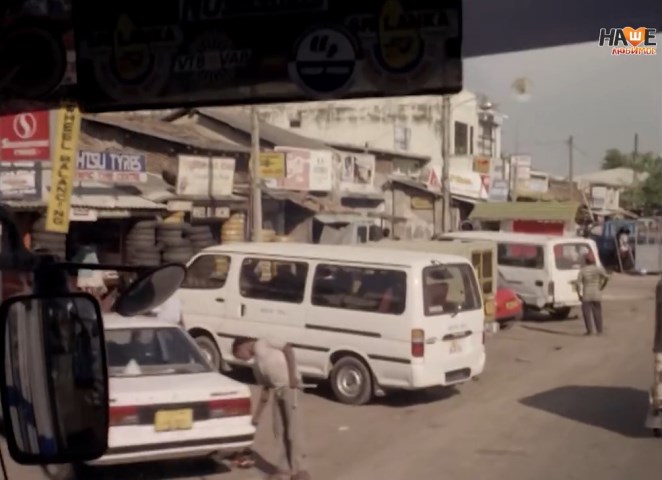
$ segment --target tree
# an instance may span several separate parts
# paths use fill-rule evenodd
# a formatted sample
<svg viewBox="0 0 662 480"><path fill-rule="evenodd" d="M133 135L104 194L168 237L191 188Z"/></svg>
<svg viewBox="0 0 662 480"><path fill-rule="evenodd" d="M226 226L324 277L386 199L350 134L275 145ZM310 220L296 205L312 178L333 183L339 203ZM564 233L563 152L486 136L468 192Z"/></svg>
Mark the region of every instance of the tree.
<svg viewBox="0 0 662 480"><path fill-rule="evenodd" d="M638 173L647 173L648 177L628 191L623 192L622 198L623 206L629 209L641 211L644 214L650 214L655 211L659 211L662 203L662 158L651 152L636 155L632 154L626 154L617 149L608 149L602 163L602 169L625 168L629 168Z"/></svg>

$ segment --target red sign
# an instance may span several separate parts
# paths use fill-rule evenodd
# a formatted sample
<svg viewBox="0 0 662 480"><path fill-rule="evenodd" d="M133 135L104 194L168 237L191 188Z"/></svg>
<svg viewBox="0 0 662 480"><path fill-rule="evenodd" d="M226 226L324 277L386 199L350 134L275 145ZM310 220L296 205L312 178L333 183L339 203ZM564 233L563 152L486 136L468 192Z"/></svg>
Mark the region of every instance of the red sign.
<svg viewBox="0 0 662 480"><path fill-rule="evenodd" d="M50 144L49 111L33 111L10 115L0 116L0 161L50 161Z"/></svg>

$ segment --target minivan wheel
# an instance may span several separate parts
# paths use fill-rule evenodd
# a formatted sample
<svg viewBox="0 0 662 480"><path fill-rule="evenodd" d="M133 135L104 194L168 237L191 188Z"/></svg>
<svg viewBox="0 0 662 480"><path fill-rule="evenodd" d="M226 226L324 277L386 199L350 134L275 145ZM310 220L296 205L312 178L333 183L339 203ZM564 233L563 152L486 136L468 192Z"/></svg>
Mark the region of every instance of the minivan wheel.
<svg viewBox="0 0 662 480"><path fill-rule="evenodd" d="M370 370L360 359L346 355L335 363L331 372L330 379L332 389L336 399L342 403L352 405L364 405L371 401L373 394L372 376Z"/></svg>
<svg viewBox="0 0 662 480"><path fill-rule="evenodd" d="M85 466L81 464L72 464L69 463L65 464L50 464L42 465L41 468L45 475L50 480L83 480L84 476L84 470Z"/></svg>
<svg viewBox="0 0 662 480"><path fill-rule="evenodd" d="M564 320L568 318L571 312L571 308L569 307L561 307L563 308L559 308L550 310L550 315L553 319L560 320Z"/></svg>
<svg viewBox="0 0 662 480"><path fill-rule="evenodd" d="M221 363L221 355L214 341L205 335L200 335L193 337L198 346L209 363L216 371L220 371Z"/></svg>

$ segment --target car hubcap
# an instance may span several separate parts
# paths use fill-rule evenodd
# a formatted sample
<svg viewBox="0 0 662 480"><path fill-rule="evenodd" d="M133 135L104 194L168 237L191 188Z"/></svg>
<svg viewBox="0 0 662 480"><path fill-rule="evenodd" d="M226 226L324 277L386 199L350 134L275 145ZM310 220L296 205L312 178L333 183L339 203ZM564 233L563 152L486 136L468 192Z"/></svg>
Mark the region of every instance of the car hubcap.
<svg viewBox="0 0 662 480"><path fill-rule="evenodd" d="M355 397L359 395L362 389L363 379L361 374L356 368L344 368L339 373L337 381L337 385L340 392L347 397Z"/></svg>

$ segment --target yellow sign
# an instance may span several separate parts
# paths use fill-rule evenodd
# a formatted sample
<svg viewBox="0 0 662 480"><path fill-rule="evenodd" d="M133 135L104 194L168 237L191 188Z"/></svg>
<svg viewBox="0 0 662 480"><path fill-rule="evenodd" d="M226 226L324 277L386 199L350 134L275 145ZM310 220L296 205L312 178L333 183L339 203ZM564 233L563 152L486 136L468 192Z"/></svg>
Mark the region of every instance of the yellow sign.
<svg viewBox="0 0 662 480"><path fill-rule="evenodd" d="M280 179L285 177L285 152L261 152L259 158L259 173L258 171L259 178L267 178Z"/></svg>
<svg viewBox="0 0 662 480"><path fill-rule="evenodd" d="M154 423L154 427L155 431L160 432L179 430L187 430L192 428L193 424L193 411L190 409L181 409L183 410L161 411L156 412Z"/></svg>
<svg viewBox="0 0 662 480"><path fill-rule="evenodd" d="M80 130L81 115L76 103L64 103L57 113L56 132L54 142L50 191L46 217L46 231L68 234L70 218L71 202L76 164L77 148Z"/></svg>
<svg viewBox="0 0 662 480"><path fill-rule="evenodd" d="M411 208L415 210L433 210L433 202L430 198L422 197L411 197Z"/></svg>

